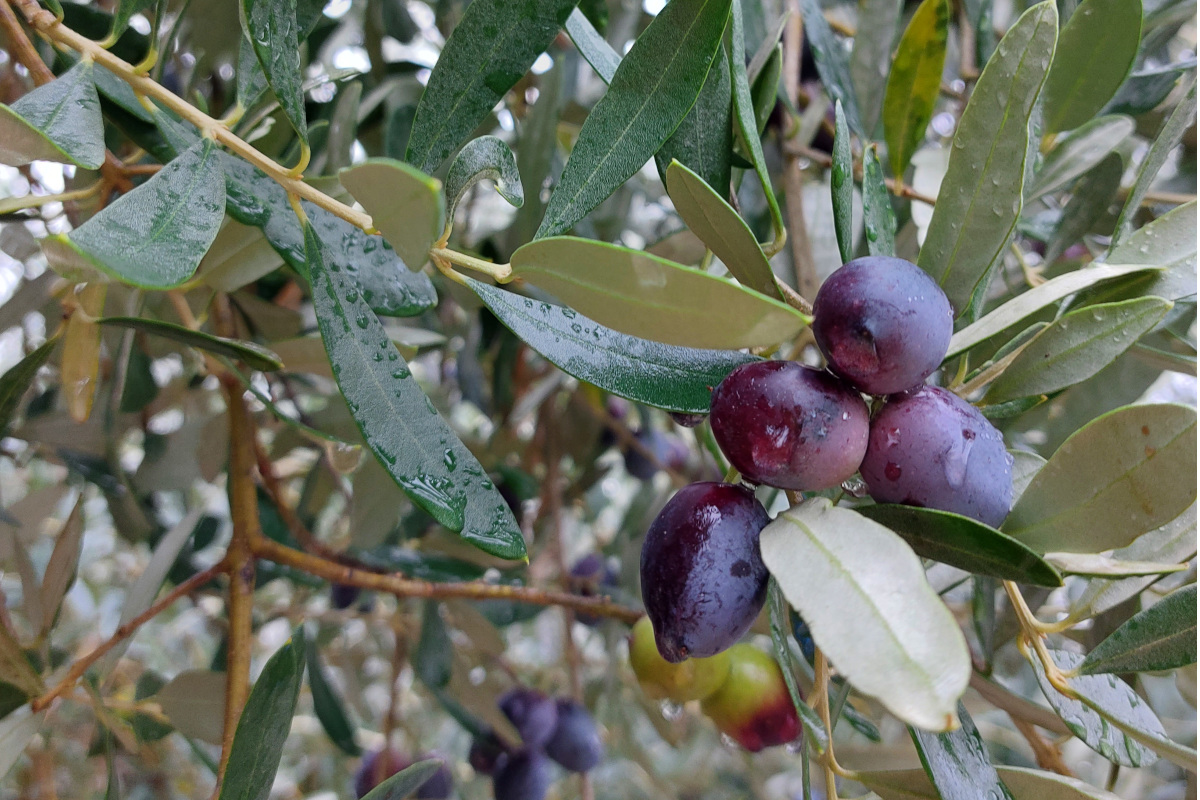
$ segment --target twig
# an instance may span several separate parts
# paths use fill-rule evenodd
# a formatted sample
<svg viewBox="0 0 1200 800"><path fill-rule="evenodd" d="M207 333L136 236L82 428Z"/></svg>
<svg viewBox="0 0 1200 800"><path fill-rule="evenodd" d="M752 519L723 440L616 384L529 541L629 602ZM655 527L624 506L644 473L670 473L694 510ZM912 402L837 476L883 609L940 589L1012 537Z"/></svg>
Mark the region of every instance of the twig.
<svg viewBox="0 0 1200 800"><path fill-rule="evenodd" d="M989 680L978 673L973 672L970 678L970 686L992 705L1008 713L1014 720L1018 719L1038 726L1050 732L1061 735L1071 735L1070 731L1062 720L1054 713L1028 700Z"/></svg>
<svg viewBox="0 0 1200 800"><path fill-rule="evenodd" d="M0 26L9 42L10 51L16 61L26 68L35 84L39 86L54 80L54 74L45 64L22 28L13 11L6 3L0 2Z"/></svg>
<svg viewBox="0 0 1200 800"><path fill-rule="evenodd" d="M803 199L804 176L799 164L799 156L784 141L782 148L784 156L783 180L794 278L798 295L809 307L819 287L819 279L804 214ZM799 88L799 64L803 42L802 20L800 14L794 14L787 21L784 32L784 46L785 70L785 91L793 106L797 103Z"/></svg>
<svg viewBox="0 0 1200 800"><path fill-rule="evenodd" d="M822 760L826 789L825 793L828 800L838 800L833 739L833 727L831 722L828 691L829 673L828 662L823 652L819 648L815 650L814 663L815 677L812 696L816 699L816 707L828 736L828 745Z"/></svg>
<svg viewBox="0 0 1200 800"><path fill-rule="evenodd" d="M1053 744L1045 740L1037 731L1033 724L1010 714L1012 720L1017 729L1025 738L1034 752L1039 767L1069 777L1075 777L1074 773L1067 767L1058 748Z"/></svg>
<svg viewBox="0 0 1200 800"><path fill-rule="evenodd" d="M132 635L145 623L156 616L180 598L195 591L225 570L225 564L222 562L194 575L178 585L143 612L118 628L109 639L82 658L75 662L61 681L53 688L31 702L31 707L34 712L43 710L55 699L74 687L92 665L118 644Z"/></svg>

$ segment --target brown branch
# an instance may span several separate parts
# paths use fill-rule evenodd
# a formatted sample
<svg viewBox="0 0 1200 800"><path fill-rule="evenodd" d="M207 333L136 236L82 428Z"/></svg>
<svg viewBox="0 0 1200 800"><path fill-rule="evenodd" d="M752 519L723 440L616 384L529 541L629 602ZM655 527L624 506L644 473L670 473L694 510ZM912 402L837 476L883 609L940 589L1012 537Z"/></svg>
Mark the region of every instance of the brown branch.
<svg viewBox="0 0 1200 800"><path fill-rule="evenodd" d="M1015 716L1010 713L1010 717L1017 729L1024 737L1030 745L1035 755L1037 764L1042 768L1069 777L1075 777L1074 773L1067 767L1058 748L1052 743L1045 740L1037 731L1035 726L1031 723Z"/></svg>
<svg viewBox="0 0 1200 800"><path fill-rule="evenodd" d="M491 584L476 581L455 583L434 583L406 578L395 574L378 574L339 564L286 546L265 537L260 537L253 542L253 550L256 556L335 582L404 597L447 599L458 598L473 600L504 600L542 606L560 606L597 616L615 618L632 625L644 612L612 602L608 597L588 597L527 587Z"/></svg>
<svg viewBox="0 0 1200 800"><path fill-rule="evenodd" d="M222 562L194 575L178 585L143 612L118 628L109 639L85 656L74 663L64 678L53 688L31 702L31 707L34 712L43 710L55 699L74 687L92 665L119 643L131 636L145 623L156 616L181 597L192 593L221 573L225 570L225 564Z"/></svg>
<svg viewBox="0 0 1200 800"><path fill-rule="evenodd" d="M44 63L7 2L0 2L0 26L9 42L10 50L16 61L26 68L35 84L41 86L55 79L53 73Z"/></svg>
<svg viewBox="0 0 1200 800"><path fill-rule="evenodd" d="M822 151L791 142L785 142L784 148L785 154L798 156L806 159L820 166L827 168L832 166L832 157ZM936 204L936 198L918 192L911 186L902 181L891 178L885 178L885 185L896 196L921 202L931 205ZM854 180L862 182L862 163L859 159L853 164Z"/></svg>
<svg viewBox="0 0 1200 800"><path fill-rule="evenodd" d="M1014 720L1018 719L1038 726L1050 732L1061 735L1071 735L1071 732L1063 721L1053 712L1017 695L977 673L973 672L970 678L970 686L992 705L1008 713Z"/></svg>

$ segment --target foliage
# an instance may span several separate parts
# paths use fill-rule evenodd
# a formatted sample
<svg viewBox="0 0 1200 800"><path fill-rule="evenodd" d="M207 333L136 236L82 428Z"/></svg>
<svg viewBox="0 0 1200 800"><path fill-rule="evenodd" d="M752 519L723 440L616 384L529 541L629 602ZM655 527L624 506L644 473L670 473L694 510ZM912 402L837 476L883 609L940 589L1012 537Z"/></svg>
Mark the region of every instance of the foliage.
<svg viewBox="0 0 1200 800"><path fill-rule="evenodd" d="M87 4L0 0L7 59L0 64L0 245L12 288L0 310L6 370L0 380L0 797L31 795L60 775L58 795L189 796L347 795L357 757L399 744L411 764L370 796L407 797L446 762L464 799L490 795L467 753L471 740L519 741L496 699L516 683L575 698L597 719L608 751L599 766L553 791L590 797L862 797L1133 798L1194 783L1196 374L1195 29L1187 0L922 0L678 0L639 7L614 2L321 0L132 0ZM811 305L820 282L844 262L870 254L912 261L945 291L954 312L954 338L931 381L980 408L1015 456L1012 511L994 526L946 511L871 502L858 476L823 492L756 491L772 519L760 536L770 600L748 636L783 669L772 695L808 732L793 744L743 758L693 704L661 706L638 686L622 640L642 613L636 559L650 521L680 486L733 476L705 415L713 390L734 368L766 358L819 363ZM604 565L595 581L570 567L593 552Z"/></svg>

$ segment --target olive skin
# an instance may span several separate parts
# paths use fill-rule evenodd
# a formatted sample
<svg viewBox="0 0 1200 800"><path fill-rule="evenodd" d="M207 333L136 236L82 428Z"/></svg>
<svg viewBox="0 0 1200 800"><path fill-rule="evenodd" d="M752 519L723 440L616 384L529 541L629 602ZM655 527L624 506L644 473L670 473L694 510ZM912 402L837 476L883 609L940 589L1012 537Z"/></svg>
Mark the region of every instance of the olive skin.
<svg viewBox="0 0 1200 800"><path fill-rule="evenodd" d="M729 672L728 651L708 658L690 658L678 663L671 663L664 659L657 648L653 626L649 617L644 616L635 624L629 637L629 656L631 666L643 691L653 700L669 700L680 705L692 700L701 700L715 692L725 680Z"/></svg>

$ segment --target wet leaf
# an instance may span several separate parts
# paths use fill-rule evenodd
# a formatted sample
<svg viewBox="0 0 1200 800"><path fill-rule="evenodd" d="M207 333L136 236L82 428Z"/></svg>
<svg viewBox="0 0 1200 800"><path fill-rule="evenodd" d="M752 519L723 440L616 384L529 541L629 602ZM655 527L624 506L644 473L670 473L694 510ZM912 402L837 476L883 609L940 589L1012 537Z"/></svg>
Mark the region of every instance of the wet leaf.
<svg viewBox="0 0 1200 800"><path fill-rule="evenodd" d="M712 66L693 107L655 157L660 176L666 185L671 161L676 160L701 178L722 199L728 194L731 177L731 156L733 149L732 106L732 86L728 58L723 47L719 47Z"/></svg>
<svg viewBox="0 0 1200 800"><path fill-rule="evenodd" d="M362 752L354 738L354 726L350 723L344 703L325 675L315 641L307 641L306 648L307 675L313 700L314 711L331 741L348 756L359 756Z"/></svg>
<svg viewBox="0 0 1200 800"><path fill-rule="evenodd" d="M1051 265L1073 244L1079 241L1096 226L1107 213L1118 191L1124 171L1124 162L1119 154L1111 153L1076 183L1062 212L1058 226L1046 249L1045 262Z"/></svg>
<svg viewBox="0 0 1200 800"><path fill-rule="evenodd" d="M364 796L363 800L401 800L410 796L427 782L445 762L439 759L428 759L417 762L386 779Z"/></svg>
<svg viewBox="0 0 1200 800"><path fill-rule="evenodd" d="M162 321L138 317L103 317L96 320L98 324L128 329L178 342L214 354L241 361L251 368L262 371L274 371L283 368L283 363L279 357L266 348L248 341L225 338Z"/></svg>
<svg viewBox="0 0 1200 800"><path fill-rule="evenodd" d="M917 262L943 287L957 314L963 314L976 291L1008 245L1020 213L1031 143L1030 121L1055 48L1057 12L1053 2L1042 2L1028 9L1008 31L981 76L961 118L935 210Z"/></svg>
<svg viewBox="0 0 1200 800"><path fill-rule="evenodd" d="M0 435L7 433L23 396L33 383L40 369L46 362L58 343L58 337L51 337L39 347L28 354L0 377Z"/></svg>
<svg viewBox="0 0 1200 800"><path fill-rule="evenodd" d="M816 643L859 692L877 698L888 710L906 722L929 730L946 731L958 727L956 708L970 675L970 660L965 641L952 615L929 585L919 559L895 533L849 509L833 507L828 500L816 498L783 512L761 532L762 558L788 600L807 623Z"/></svg>
<svg viewBox="0 0 1200 800"><path fill-rule="evenodd" d="M283 259L266 238L261 228L242 224L227 215L217 236L198 267L197 276L204 284L220 291L233 292L273 272L284 265Z"/></svg>
<svg viewBox="0 0 1200 800"><path fill-rule="evenodd" d="M458 204L467 191L477 182L484 179L493 181L497 192L511 205L518 208L524 204L524 193L515 158L510 148L501 140L493 136L483 136L469 142L455 158L446 177L445 192L447 207L446 217L452 220Z"/></svg>
<svg viewBox="0 0 1200 800"><path fill-rule="evenodd" d="M1172 520L1195 501L1196 437L1196 411L1183 405L1128 405L1090 422L1065 441L1031 482L1001 529L1037 551L1096 553L1128 545L1138 536Z"/></svg>
<svg viewBox="0 0 1200 800"><path fill-rule="evenodd" d="M939 95L948 36L950 10L946 0L924 0L913 15L900 40L888 77L883 104L883 121L893 175L899 177L903 176L913 155L924 140Z"/></svg>
<svg viewBox="0 0 1200 800"><path fill-rule="evenodd" d="M710 70L728 20L730 0L679 0L671 3L647 26L618 66L607 93L589 112L535 237L541 239L566 232L621 185L661 148L691 110Z"/></svg>
<svg viewBox="0 0 1200 800"><path fill-rule="evenodd" d="M872 143L865 149L863 159L863 190L862 194L864 227L864 234L867 242L868 252L872 255L894 256L895 252L896 219L891 199L877 155L876 145Z"/></svg>
<svg viewBox="0 0 1200 800"><path fill-rule="evenodd" d="M1159 671L1172 669L1196 663L1197 621L1197 587L1193 584L1173 593L1129 619L1090 652L1078 668L1084 674Z"/></svg>
<svg viewBox="0 0 1200 800"><path fill-rule="evenodd" d="M833 101L842 101L849 127L859 136L865 138L867 133L863 126L845 51L825 20L819 0L800 0L799 4L804 26L805 37L825 90Z"/></svg>
<svg viewBox="0 0 1200 800"><path fill-rule="evenodd" d="M875 133L880 117L898 28L903 4L902 0L864 0L859 6L858 26L853 43L853 49L850 61L850 72L858 103L864 131L869 137Z"/></svg>
<svg viewBox="0 0 1200 800"><path fill-rule="evenodd" d="M241 0L241 14L247 37L267 81L279 102L284 114L302 142L307 143L308 128L306 119L300 44L301 40L297 15L297 0Z"/></svg>
<svg viewBox="0 0 1200 800"><path fill-rule="evenodd" d="M442 523L482 550L502 558L521 559L525 554L524 541L510 510L475 458L434 409L351 279L331 265L327 269L323 255L324 246L310 227L306 229L307 259L315 312L336 379L368 446L409 497Z"/></svg>
<svg viewBox="0 0 1200 800"><path fill-rule="evenodd" d="M604 327L570 309L530 299L469 279L469 285L506 327L565 372L619 396L654 407L681 413L708 413L713 388L733 369L756 358L736 351L683 348L629 336Z"/></svg>
<svg viewBox="0 0 1200 800"><path fill-rule="evenodd" d="M1160 270L1137 281L1127 288L1132 296L1152 295L1176 301L1196 295L1197 233L1197 215L1196 204L1193 200L1166 213L1134 232L1109 254L1109 260L1115 263L1155 265Z"/></svg>
<svg viewBox="0 0 1200 800"><path fill-rule="evenodd" d="M610 84L622 58L595 29L593 25L578 8L573 8L564 28L581 54L597 74L606 84Z"/></svg>
<svg viewBox="0 0 1200 800"><path fill-rule="evenodd" d="M57 79L27 93L10 106L0 105L0 163L12 166L20 166L38 160L71 163L90 170L99 169L105 158L104 127L99 100L93 78L93 64L89 61L81 61Z"/></svg>
<svg viewBox="0 0 1200 800"><path fill-rule="evenodd" d="M925 769L942 798L953 798L975 796L992 800L1014 800L991 763L986 745L961 701L956 712L961 726L958 730L946 733L936 734L909 727L909 731Z"/></svg>
<svg viewBox="0 0 1200 800"><path fill-rule="evenodd" d="M1027 196L1029 200L1063 189L1072 181L1090 171L1120 145L1134 130L1134 120L1124 116L1104 116L1089 121L1061 140L1047 156L1036 174Z"/></svg>
<svg viewBox="0 0 1200 800"><path fill-rule="evenodd" d="M853 256L853 155L851 150L850 133L840 100L835 102L835 131L832 157L833 161L831 171L831 190L834 227L840 256L843 264L849 262Z"/></svg>
<svg viewBox="0 0 1200 800"><path fill-rule="evenodd" d="M559 297L566 305L595 320L630 335L679 346L724 349L776 344L795 336L810 320L795 309L730 281L638 251L594 241L562 236L530 243L512 254L513 274Z"/></svg>
<svg viewBox="0 0 1200 800"><path fill-rule="evenodd" d="M446 223L446 212L441 183L400 162L377 157L340 172L339 180L372 217L373 224L412 271L420 270L428 260L428 250L442 234Z"/></svg>
<svg viewBox="0 0 1200 800"><path fill-rule="evenodd" d="M1119 577L1159 576L1188 569L1186 564L1120 560L1109 556L1094 554L1066 553L1047 553L1043 555L1047 562L1053 565L1064 574L1106 578Z"/></svg>

